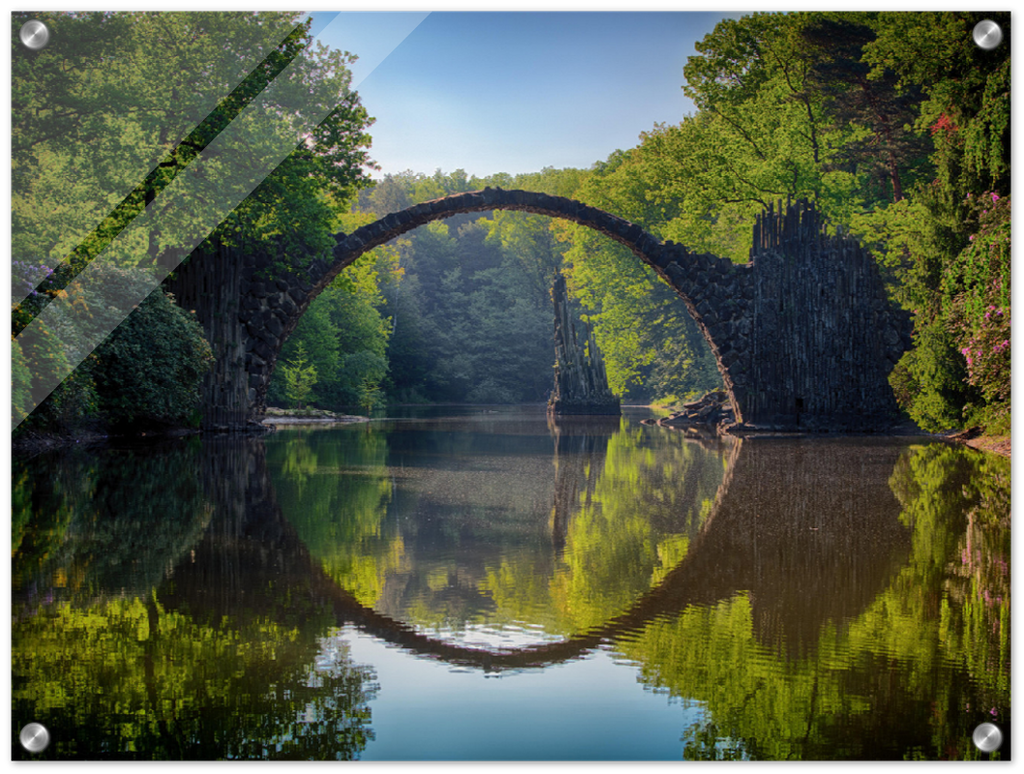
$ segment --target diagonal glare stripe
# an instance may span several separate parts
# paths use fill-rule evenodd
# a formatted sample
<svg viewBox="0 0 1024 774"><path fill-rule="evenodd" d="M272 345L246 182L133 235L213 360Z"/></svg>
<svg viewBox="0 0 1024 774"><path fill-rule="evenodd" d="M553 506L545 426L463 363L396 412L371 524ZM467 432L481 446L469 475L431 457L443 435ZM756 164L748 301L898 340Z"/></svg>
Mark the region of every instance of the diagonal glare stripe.
<svg viewBox="0 0 1024 774"><path fill-rule="evenodd" d="M107 147L111 137L97 136L80 144L74 162L62 171L51 169L47 172L62 178L64 188L86 193L70 210L58 200L56 210L50 217L59 219L59 228L50 230L31 227L33 220L23 221L24 214L33 210L31 197L23 200L24 190L15 191L15 160L18 155L30 153L36 142L55 136L49 123L41 125L25 137L21 131L14 138L15 106L19 112L27 110L27 103L44 103L46 95L38 83L35 88L16 79L12 72L11 121L11 273L10 300L12 308L32 294L54 269L81 248L75 235L86 231L85 240L109 226L123 204L100 218L94 228L87 227L100 205L92 188L101 168L110 188L107 192L115 200L130 197L139 186L132 182L139 175L153 175L165 156L158 146L140 139L133 143L122 143L114 156ZM102 47L83 50L84 42L62 36L60 17L54 17L54 36L46 51L78 62L73 70L92 78L111 77ZM170 106L182 127L173 132L185 140L208 120L224 100L214 93L194 93ZM238 72L232 68L232 60L212 53L195 61L196 71L208 73L209 83L223 82L229 96L265 62L264 57L253 70L245 64ZM296 29L293 21L285 27L271 19L263 33L250 43L254 52L277 49ZM132 93L159 87L143 78L141 85L127 91L127 103L112 104L97 117L137 113L143 105L133 103ZM147 52L153 73L174 65L176 51L172 48ZM152 20L178 12L166 11L140 14ZM80 112L83 118L94 117L85 104ZM41 63L39 73L46 75L46 66ZM13 96L15 84L18 88L19 100ZM249 55L244 51L237 54L244 59ZM56 232L56 244L51 244Z"/></svg>
<svg viewBox="0 0 1024 774"><path fill-rule="evenodd" d="M301 24L290 31L283 41L260 62L239 85L214 105L206 117L181 139L111 213L102 220L72 252L67 261L71 262L80 251L91 249L85 247L92 240L97 238L104 228L109 229L114 227L138 201L150 187L155 185L160 168L164 165L178 167L171 174L176 176L194 162L202 148L195 149L197 141L201 142L205 129L216 120L218 113L224 109L226 103L255 78L260 78L259 71L267 63L274 52L279 51L288 39L302 28ZM325 16L314 17L309 33L318 35L341 11L335 11ZM132 221L146 210L142 207L122 224L120 230L111 236L109 242L113 242L124 229L129 227ZM204 147L214 140L229 126L229 121L213 135L206 139ZM171 181L156 188L150 199L154 199ZM255 95L239 107L239 113L259 95ZM186 157L181 164L179 152L194 154L190 159ZM50 286L49 290L64 290ZM13 307L14 299L13 293L11 297ZM86 254L85 261L90 261ZM29 294L24 292L22 298Z"/></svg>
<svg viewBox="0 0 1024 774"><path fill-rule="evenodd" d="M66 363L51 363L52 372L34 374L29 413L59 385L105 338L219 223L303 141L304 136L339 107L336 100L317 105L317 97L296 75L297 59L293 62L212 142L104 250L88 267L15 338L26 346L42 346L54 330L60 332ZM176 257L155 267L146 266L135 247L157 229L165 241L164 251ZM290 105L296 119L300 106L310 111L300 126L289 131L279 106ZM24 419L13 414L12 429Z"/></svg>

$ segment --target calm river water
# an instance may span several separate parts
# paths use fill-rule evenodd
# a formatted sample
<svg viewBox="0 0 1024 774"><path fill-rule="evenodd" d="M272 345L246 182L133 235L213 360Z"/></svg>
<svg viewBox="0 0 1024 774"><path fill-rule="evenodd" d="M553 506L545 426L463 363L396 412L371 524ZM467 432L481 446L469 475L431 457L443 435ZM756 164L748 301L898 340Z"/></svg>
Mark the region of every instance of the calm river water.
<svg viewBox="0 0 1024 774"><path fill-rule="evenodd" d="M168 445L109 447L16 459L13 466L12 726L15 759L322 759L413 760L946 759L987 758L970 741L978 722L1010 727L1010 466L1003 458L914 438L827 438L694 442L677 432L640 425L640 411L609 421L548 421L541 409L474 408L333 428L281 430L264 438L195 438ZM18 731L30 721L46 725L53 741L34 757L17 746Z"/></svg>

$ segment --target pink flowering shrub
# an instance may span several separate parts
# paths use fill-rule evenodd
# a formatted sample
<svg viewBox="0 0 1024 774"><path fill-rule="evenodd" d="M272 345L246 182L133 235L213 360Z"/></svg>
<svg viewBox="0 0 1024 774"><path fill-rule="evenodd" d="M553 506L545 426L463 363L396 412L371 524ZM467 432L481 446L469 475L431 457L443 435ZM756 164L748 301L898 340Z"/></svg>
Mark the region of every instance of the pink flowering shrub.
<svg viewBox="0 0 1024 774"><path fill-rule="evenodd" d="M987 407L1007 416L1009 412L1011 373L1011 351L1010 264L1011 252L1010 197L1000 197L995 191L967 198L968 222L977 229L942 281L947 310L959 351L966 363L968 383L978 389Z"/></svg>
<svg viewBox="0 0 1024 774"><path fill-rule="evenodd" d="M1007 401L1010 397L1010 361L1011 357L1010 336L1010 306L1000 307L990 304L986 309L980 324L966 336L961 349L967 364L969 384L979 387L986 402ZM998 288L994 288L992 295L998 295Z"/></svg>

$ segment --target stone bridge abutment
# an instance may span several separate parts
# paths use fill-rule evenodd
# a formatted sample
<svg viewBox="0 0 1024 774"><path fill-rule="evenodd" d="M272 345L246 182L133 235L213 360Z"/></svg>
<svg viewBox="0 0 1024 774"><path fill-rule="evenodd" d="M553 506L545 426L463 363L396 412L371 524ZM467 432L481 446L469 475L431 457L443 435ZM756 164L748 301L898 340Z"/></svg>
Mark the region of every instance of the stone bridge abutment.
<svg viewBox="0 0 1024 774"><path fill-rule="evenodd" d="M628 248L676 291L710 345L739 423L780 429L875 430L891 424L897 411L886 377L910 342L909 317L888 302L885 287L870 256L853 240L825 235L815 209L804 203L769 210L757 219L750 262L741 265L709 254L696 254L670 241L664 243L629 221L571 199L526 191L487 189L426 202L390 215L347 234L339 234L329 261L317 256L306 267L284 276L273 276L275 256L250 254L222 246L196 255L182 267L170 288L185 308L194 309L214 349L216 364L205 385L206 429L237 429L259 421L266 409L267 387L282 345L312 301L342 271L364 253L424 224L463 213L513 209L565 219L595 230Z"/></svg>

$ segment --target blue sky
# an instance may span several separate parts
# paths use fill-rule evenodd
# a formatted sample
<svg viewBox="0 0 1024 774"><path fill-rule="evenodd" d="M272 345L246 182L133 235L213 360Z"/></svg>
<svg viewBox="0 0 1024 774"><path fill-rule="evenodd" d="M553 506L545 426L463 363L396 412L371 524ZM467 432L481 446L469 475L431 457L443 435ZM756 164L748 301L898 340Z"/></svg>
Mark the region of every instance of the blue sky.
<svg viewBox="0 0 1024 774"><path fill-rule="evenodd" d="M616 150L636 146L640 132L651 129L656 122L678 123L693 107L682 92L684 63L698 41L724 16L718 13L595 12L460 12L410 13L342 13L321 35L323 41L361 56L353 70L355 83L370 114L376 118L371 155L382 167L381 173L451 171L461 167L472 175L530 172L549 166L587 168Z"/></svg>

